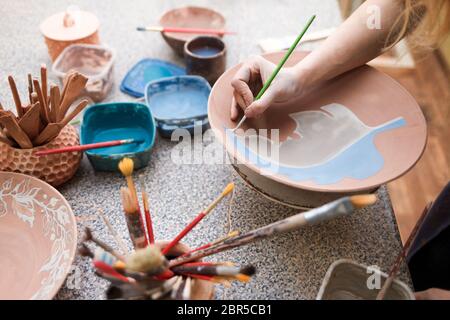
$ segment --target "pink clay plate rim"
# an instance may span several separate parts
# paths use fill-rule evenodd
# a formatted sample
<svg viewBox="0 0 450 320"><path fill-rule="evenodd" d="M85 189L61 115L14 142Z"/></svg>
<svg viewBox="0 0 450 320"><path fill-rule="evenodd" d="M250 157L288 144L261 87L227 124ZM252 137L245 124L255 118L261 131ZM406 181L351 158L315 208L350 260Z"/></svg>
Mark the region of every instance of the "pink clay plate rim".
<svg viewBox="0 0 450 320"><path fill-rule="evenodd" d="M48 184L36 178L23 174L7 172L0 172L0 264L2 271L0 278L0 299L24 299L43 300L52 299L57 293L71 269L76 250L77 238L77 232L76 221L69 203L57 190Z"/></svg>

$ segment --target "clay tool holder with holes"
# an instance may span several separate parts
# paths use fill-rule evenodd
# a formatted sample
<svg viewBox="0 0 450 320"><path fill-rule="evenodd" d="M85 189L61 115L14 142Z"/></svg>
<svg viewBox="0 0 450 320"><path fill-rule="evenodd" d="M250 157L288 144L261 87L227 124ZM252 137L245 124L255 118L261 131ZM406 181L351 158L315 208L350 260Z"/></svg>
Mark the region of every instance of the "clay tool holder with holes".
<svg viewBox="0 0 450 320"><path fill-rule="evenodd" d="M4 107L0 105L0 142L6 143L10 146L22 149L28 149L40 146L49 142L56 138L64 127L85 108L88 103L88 100L83 100L75 107L73 111L69 112L71 106L80 96L88 80L85 76L75 71L69 75L61 92L58 86L54 84L48 84L47 77L47 68L43 64L40 69L40 80L37 78L33 78L31 74L27 74L28 91L27 93L28 99L21 99L14 78L9 75L8 80L11 89L13 100L15 105L16 115L10 111L6 111ZM28 100L27 105L22 103Z"/></svg>

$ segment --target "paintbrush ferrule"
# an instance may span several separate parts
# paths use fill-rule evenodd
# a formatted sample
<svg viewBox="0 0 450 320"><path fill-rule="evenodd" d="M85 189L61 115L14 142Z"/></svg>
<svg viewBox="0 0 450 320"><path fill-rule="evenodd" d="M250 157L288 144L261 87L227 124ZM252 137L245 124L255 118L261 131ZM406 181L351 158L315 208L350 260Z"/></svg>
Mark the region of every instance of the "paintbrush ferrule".
<svg viewBox="0 0 450 320"><path fill-rule="evenodd" d="M348 197L346 197L337 200L315 209L313 209L304 213L304 218L309 225L317 224L338 217L352 214L354 211L354 207Z"/></svg>

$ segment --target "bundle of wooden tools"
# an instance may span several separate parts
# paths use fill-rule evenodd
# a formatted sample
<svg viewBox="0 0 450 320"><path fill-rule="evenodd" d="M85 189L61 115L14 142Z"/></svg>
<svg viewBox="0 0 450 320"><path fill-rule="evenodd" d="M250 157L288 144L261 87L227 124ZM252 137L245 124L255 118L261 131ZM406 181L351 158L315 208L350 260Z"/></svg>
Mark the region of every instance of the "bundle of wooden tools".
<svg viewBox="0 0 450 320"><path fill-rule="evenodd" d="M85 108L88 103L88 100L82 100L69 114L68 112L71 106L80 96L86 84L88 79L80 73L74 72L68 75L61 93L58 86L52 83L48 89L47 82L47 70L45 65L42 65L40 71L40 81L28 74L28 103L23 104L18 92L16 84L12 76L9 76L8 79L15 105L17 116L11 111L7 111L0 103L0 141L14 147L18 147L22 149L28 149L48 143L57 136L64 127Z"/></svg>

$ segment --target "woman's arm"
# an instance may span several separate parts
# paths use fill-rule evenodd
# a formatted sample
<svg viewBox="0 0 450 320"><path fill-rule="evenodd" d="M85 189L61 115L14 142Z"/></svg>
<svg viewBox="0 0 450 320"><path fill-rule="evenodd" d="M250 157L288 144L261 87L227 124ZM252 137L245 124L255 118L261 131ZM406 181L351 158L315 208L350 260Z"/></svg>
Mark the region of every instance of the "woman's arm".
<svg viewBox="0 0 450 320"><path fill-rule="evenodd" d="M231 112L231 120L237 120L239 113L239 109L243 109L246 116L250 118L258 116L272 104L286 101L301 95L319 83L333 78L345 72L362 65L380 55L385 47L387 39L390 35L398 18L403 12L403 0L367 0L324 42L322 46L313 52L295 66L291 68L283 68L260 100L253 101L254 97L275 68L275 65L260 57L252 59L243 65L232 80L232 85L234 89L234 97ZM374 13L372 8L379 9L380 28L370 29L368 24Z"/></svg>
<svg viewBox="0 0 450 320"><path fill-rule="evenodd" d="M299 77L307 78L304 81L311 85L331 79L343 73L366 63L379 56L382 52L386 45L387 39L393 29L395 23L403 11L402 1L396 0L367 0L337 29L335 33L328 38L319 49L313 52L300 63L296 67ZM369 28L370 21L375 13L374 10L379 10L380 29L374 28Z"/></svg>

